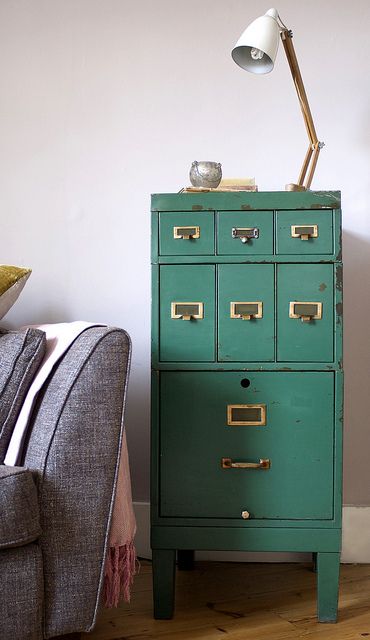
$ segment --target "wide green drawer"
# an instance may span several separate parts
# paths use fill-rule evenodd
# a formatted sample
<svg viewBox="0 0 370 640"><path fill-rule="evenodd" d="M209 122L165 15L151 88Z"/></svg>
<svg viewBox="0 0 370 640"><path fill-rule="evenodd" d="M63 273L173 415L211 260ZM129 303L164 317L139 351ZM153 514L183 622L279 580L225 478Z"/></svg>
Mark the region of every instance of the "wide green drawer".
<svg viewBox="0 0 370 640"><path fill-rule="evenodd" d="M276 213L276 250L277 254L302 255L329 254L333 254L333 214L332 210L314 211L285 211L281 210Z"/></svg>
<svg viewBox="0 0 370 640"><path fill-rule="evenodd" d="M217 214L217 253L220 255L229 255L252 256L257 254L266 255L273 254L273 211L255 211L251 212L229 211L219 211Z"/></svg>
<svg viewBox="0 0 370 640"><path fill-rule="evenodd" d="M180 361L210 362L215 360L215 266L209 265L165 265L160 267L160 311L159 318L160 326L159 337L161 361Z"/></svg>
<svg viewBox="0 0 370 640"><path fill-rule="evenodd" d="M317 519L325 520L333 518L333 441L334 374L330 372L189 372L161 372L160 377L160 516L173 518L228 518L241 520L247 511L250 519L291 520ZM236 468L227 465L243 463L259 465L262 459L266 468Z"/></svg>
<svg viewBox="0 0 370 640"><path fill-rule="evenodd" d="M214 237L214 212L161 212L159 216L159 250L161 255L180 255L213 255L215 246Z"/></svg>

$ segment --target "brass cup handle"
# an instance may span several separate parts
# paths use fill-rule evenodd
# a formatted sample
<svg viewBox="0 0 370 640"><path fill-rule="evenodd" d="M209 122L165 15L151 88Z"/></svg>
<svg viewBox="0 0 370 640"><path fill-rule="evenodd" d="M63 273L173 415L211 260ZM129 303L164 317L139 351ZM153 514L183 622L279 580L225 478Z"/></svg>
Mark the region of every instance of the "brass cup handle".
<svg viewBox="0 0 370 640"><path fill-rule="evenodd" d="M230 458L221 458L221 465L223 469L228 469L232 468L241 469L261 469L263 470L270 469L271 463L270 459L262 459L257 463L251 463L234 461Z"/></svg>
<svg viewBox="0 0 370 640"><path fill-rule="evenodd" d="M295 238L299 238L305 242L311 238L318 238L318 225L313 225L291 225L291 237Z"/></svg>

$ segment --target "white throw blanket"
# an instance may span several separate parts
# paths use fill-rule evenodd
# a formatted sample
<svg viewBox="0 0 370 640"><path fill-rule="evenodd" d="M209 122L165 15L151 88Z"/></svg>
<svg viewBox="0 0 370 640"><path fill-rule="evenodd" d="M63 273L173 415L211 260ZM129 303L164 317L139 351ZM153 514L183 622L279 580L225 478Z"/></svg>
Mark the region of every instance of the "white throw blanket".
<svg viewBox="0 0 370 640"><path fill-rule="evenodd" d="M117 480L117 486L110 533L110 540L105 569L104 593L106 606L117 606L121 595L129 602L130 596L130 588L136 569L136 555L133 541L136 531L136 523L132 504L130 475L126 436L125 430L123 433L121 456ZM32 327L44 331L46 335L46 350L44 358L29 389L16 423L5 457L4 464L15 467L19 463L22 456L23 446L27 433L28 425L37 396L43 386L47 381L54 367L71 345L82 332L91 327L103 325L81 321L76 322L38 325Z"/></svg>
<svg viewBox="0 0 370 640"><path fill-rule="evenodd" d="M35 325L33 327L45 332L46 336L46 351L42 362L29 389L19 415L10 440L4 462L5 465L11 466L15 466L19 463L23 448L23 445L27 432L28 425L35 402L39 392L51 373L54 366L61 358L77 337L86 329L93 326L103 326L88 322L78 321L77 322L53 324Z"/></svg>

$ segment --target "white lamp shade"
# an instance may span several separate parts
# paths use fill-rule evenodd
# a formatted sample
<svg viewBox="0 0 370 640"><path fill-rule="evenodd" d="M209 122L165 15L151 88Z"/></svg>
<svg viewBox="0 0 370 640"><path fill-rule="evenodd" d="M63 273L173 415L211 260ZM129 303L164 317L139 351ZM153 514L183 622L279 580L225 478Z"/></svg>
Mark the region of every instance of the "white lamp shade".
<svg viewBox="0 0 370 640"><path fill-rule="evenodd" d="M253 73L262 74L270 72L273 68L279 43L280 28L277 21L278 15L276 9L270 9L265 15L258 18L252 22L242 34L232 52L233 60L242 68ZM253 48L263 52L263 56L259 59L254 59L251 54Z"/></svg>

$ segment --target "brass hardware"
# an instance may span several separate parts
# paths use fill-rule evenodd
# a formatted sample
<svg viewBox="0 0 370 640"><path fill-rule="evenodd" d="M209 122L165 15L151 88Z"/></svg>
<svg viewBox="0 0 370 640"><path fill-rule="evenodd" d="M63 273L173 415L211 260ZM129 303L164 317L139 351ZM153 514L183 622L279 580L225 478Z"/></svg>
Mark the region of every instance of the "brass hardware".
<svg viewBox="0 0 370 640"><path fill-rule="evenodd" d="M171 319L180 319L184 320L199 319L204 319L204 306L202 302L171 302Z"/></svg>
<svg viewBox="0 0 370 640"><path fill-rule="evenodd" d="M253 302L247 301L249 302L230 302L230 318L240 318L243 320L248 320L262 318L263 316L263 304L261 301Z"/></svg>
<svg viewBox="0 0 370 640"><path fill-rule="evenodd" d="M231 404L227 406L227 426L266 426L266 404Z"/></svg>
<svg viewBox="0 0 370 640"><path fill-rule="evenodd" d="M246 510L245 510L241 512L241 515L243 519L249 519L250 517L250 513Z"/></svg>
<svg viewBox="0 0 370 640"><path fill-rule="evenodd" d="M223 469L229 469L233 468L240 469L260 469L265 470L270 469L271 465L270 459L260 459L258 463L254 463L238 462L234 461L230 458L221 458L221 465Z"/></svg>
<svg viewBox="0 0 370 640"><path fill-rule="evenodd" d="M193 239L198 239L200 236L200 226L184 226L180 227L176 226L173 229L174 239L182 239L186 240Z"/></svg>
<svg viewBox="0 0 370 640"><path fill-rule="evenodd" d="M321 302L305 302L291 301L289 304L289 318L300 319L304 322L309 322L313 320L317 320L322 318L322 306L323 306Z"/></svg>
<svg viewBox="0 0 370 640"><path fill-rule="evenodd" d="M284 27L280 32L281 38L296 90L302 113L306 127L307 134L309 139L309 145L303 163L297 184L293 184L287 185L289 191L300 191L310 189L317 163L319 154L324 144L318 140L307 96L301 74L293 43L292 31Z"/></svg>
<svg viewBox="0 0 370 640"><path fill-rule="evenodd" d="M258 239L259 237L259 229L257 228L232 228L231 234L233 239L240 239L243 244L247 243L250 239Z"/></svg>
<svg viewBox="0 0 370 640"><path fill-rule="evenodd" d="M318 238L318 225L314 224L315 225L291 225L291 237L295 238L299 238L302 240L306 241L310 238Z"/></svg>

